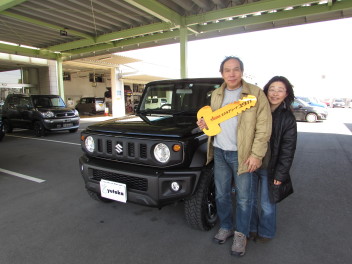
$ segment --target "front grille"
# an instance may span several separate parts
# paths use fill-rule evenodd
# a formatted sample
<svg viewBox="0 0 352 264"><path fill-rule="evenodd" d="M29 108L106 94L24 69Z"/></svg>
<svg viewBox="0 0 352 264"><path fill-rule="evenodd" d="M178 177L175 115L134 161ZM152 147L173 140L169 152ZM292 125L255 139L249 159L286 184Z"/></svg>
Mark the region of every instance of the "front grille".
<svg viewBox="0 0 352 264"><path fill-rule="evenodd" d="M111 140L107 140L106 143L107 152L108 154L112 154L112 144Z"/></svg>
<svg viewBox="0 0 352 264"><path fill-rule="evenodd" d="M142 140L133 139L129 139L125 138L126 139L121 140L121 138L112 138L98 137L96 145L97 155L100 157L119 160L124 160L129 161L133 160L140 161L146 161L148 157L148 149L147 144L142 142Z"/></svg>
<svg viewBox="0 0 352 264"><path fill-rule="evenodd" d="M87 151L87 155L99 158L120 162L158 167L166 167L178 165L183 161L183 151L170 151L171 156L169 162L164 164L157 161L154 156L153 151L155 145L161 141L157 139L128 137L120 136L109 136L102 134L98 135L92 134L84 134L84 138L90 135L94 138L95 146L95 151L91 153ZM168 141L164 140L163 143L168 145L169 149L171 150L176 141ZM85 146L82 140L82 146L85 150Z"/></svg>
<svg viewBox="0 0 352 264"><path fill-rule="evenodd" d="M144 159L148 158L147 157L147 148L146 144L140 144L140 157Z"/></svg>
<svg viewBox="0 0 352 264"><path fill-rule="evenodd" d="M126 184L128 190L129 189L133 189L141 191L147 191L148 187L148 183L147 179L130 176L123 175L115 173L103 171L102 170L92 169L93 180L99 181L102 179L120 183Z"/></svg>
<svg viewBox="0 0 352 264"><path fill-rule="evenodd" d="M72 112L69 112L65 113L57 113L56 116L58 118L73 117L74 117L75 114Z"/></svg>

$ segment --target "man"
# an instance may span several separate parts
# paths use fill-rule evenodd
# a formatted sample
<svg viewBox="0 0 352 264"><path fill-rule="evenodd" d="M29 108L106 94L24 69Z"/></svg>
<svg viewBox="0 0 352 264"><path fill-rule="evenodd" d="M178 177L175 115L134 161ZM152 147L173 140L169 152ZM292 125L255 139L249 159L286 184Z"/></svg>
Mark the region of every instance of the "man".
<svg viewBox="0 0 352 264"><path fill-rule="evenodd" d="M225 121L220 124L221 132L214 137L209 137L208 142L208 163L214 159L214 178L215 182L217 211L220 222L220 228L214 239L215 243L223 244L229 238L234 236L233 243L231 250L231 255L242 256L245 254L247 239L249 235L251 211L252 203L251 199L252 173L261 166L262 159L265 155L270 137L271 133L272 122L270 108L269 104L265 95L259 87L248 83L242 79L244 70L243 63L239 58L230 56L224 59L220 66L220 71L224 80L222 86L214 91L211 98L211 107L213 111L242 98L248 95L254 95L257 99L256 105L248 109L236 116ZM234 229L233 222L233 209L231 196L232 182L234 182L236 190L236 224ZM197 123L200 129L207 129L205 121L201 118Z"/></svg>

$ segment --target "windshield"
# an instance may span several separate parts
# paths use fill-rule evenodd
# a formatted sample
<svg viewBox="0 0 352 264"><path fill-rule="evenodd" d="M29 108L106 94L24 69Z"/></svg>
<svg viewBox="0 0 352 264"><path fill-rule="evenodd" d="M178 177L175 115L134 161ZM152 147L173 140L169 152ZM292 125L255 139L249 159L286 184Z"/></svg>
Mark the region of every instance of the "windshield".
<svg viewBox="0 0 352 264"><path fill-rule="evenodd" d="M309 104L308 104L304 101L300 99L295 99L293 103L292 102L292 106L293 108L297 108L301 105L302 106L309 106Z"/></svg>
<svg viewBox="0 0 352 264"><path fill-rule="evenodd" d="M197 112L202 107L210 104L210 99L212 91L220 86L220 84L191 82L182 83L156 84L146 87L143 99L139 111L156 112L158 113L163 112L167 113L188 112Z"/></svg>
<svg viewBox="0 0 352 264"><path fill-rule="evenodd" d="M38 97L33 97L33 102L36 108L41 108L60 107L66 107L65 103L64 102L61 98L62 97L47 97L42 96Z"/></svg>

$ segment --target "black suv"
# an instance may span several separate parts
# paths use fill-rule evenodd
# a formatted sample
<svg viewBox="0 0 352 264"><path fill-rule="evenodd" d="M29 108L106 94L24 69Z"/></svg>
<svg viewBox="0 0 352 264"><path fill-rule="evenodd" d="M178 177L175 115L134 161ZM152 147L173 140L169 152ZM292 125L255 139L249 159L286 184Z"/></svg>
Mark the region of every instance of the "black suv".
<svg viewBox="0 0 352 264"><path fill-rule="evenodd" d="M198 109L209 104L212 91L220 86L223 80L219 78L209 78L207 79L188 79L157 81L147 84L139 104L136 110L136 115L105 121L91 125L81 133L81 145L85 154L79 159L80 170L85 182L85 186L90 196L98 201L107 202L114 200L122 202L131 202L157 208L184 200L186 221L194 228L202 230L209 230L214 226L217 218L215 202L213 171L213 164L206 165L207 143L208 138L196 125ZM167 99L163 104L153 104L149 101L159 98Z"/></svg>
<svg viewBox="0 0 352 264"><path fill-rule="evenodd" d="M72 133L76 132L79 127L79 121L80 119L77 111L66 107L65 103L59 95L38 95L16 94L9 94L6 99L2 111L2 119L4 127L6 133L11 133L14 128L24 128L33 129L36 136L44 136L47 131L54 131L67 130Z"/></svg>

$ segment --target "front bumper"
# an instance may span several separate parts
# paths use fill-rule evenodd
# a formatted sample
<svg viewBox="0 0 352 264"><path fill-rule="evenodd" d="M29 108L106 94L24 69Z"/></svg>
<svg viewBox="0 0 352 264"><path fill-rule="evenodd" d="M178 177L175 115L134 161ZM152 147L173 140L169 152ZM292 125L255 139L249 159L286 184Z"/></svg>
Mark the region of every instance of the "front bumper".
<svg viewBox="0 0 352 264"><path fill-rule="evenodd" d="M318 113L318 120L326 120L328 115L327 113Z"/></svg>
<svg viewBox="0 0 352 264"><path fill-rule="evenodd" d="M70 118L52 119L44 119L44 123L43 121L44 127L48 130L52 131L63 130L67 130L79 128L79 122L80 118L78 117L73 117L75 118Z"/></svg>
<svg viewBox="0 0 352 264"><path fill-rule="evenodd" d="M105 160L95 159L84 155L79 159L80 170L85 182L85 187L91 191L100 194L100 180L103 179L127 184L127 201L130 202L153 207L161 207L168 204L176 202L191 196L195 189L202 171L201 168L180 170L170 169L161 169L121 163ZM176 192L171 189L171 183L176 182L181 186L180 190Z"/></svg>

